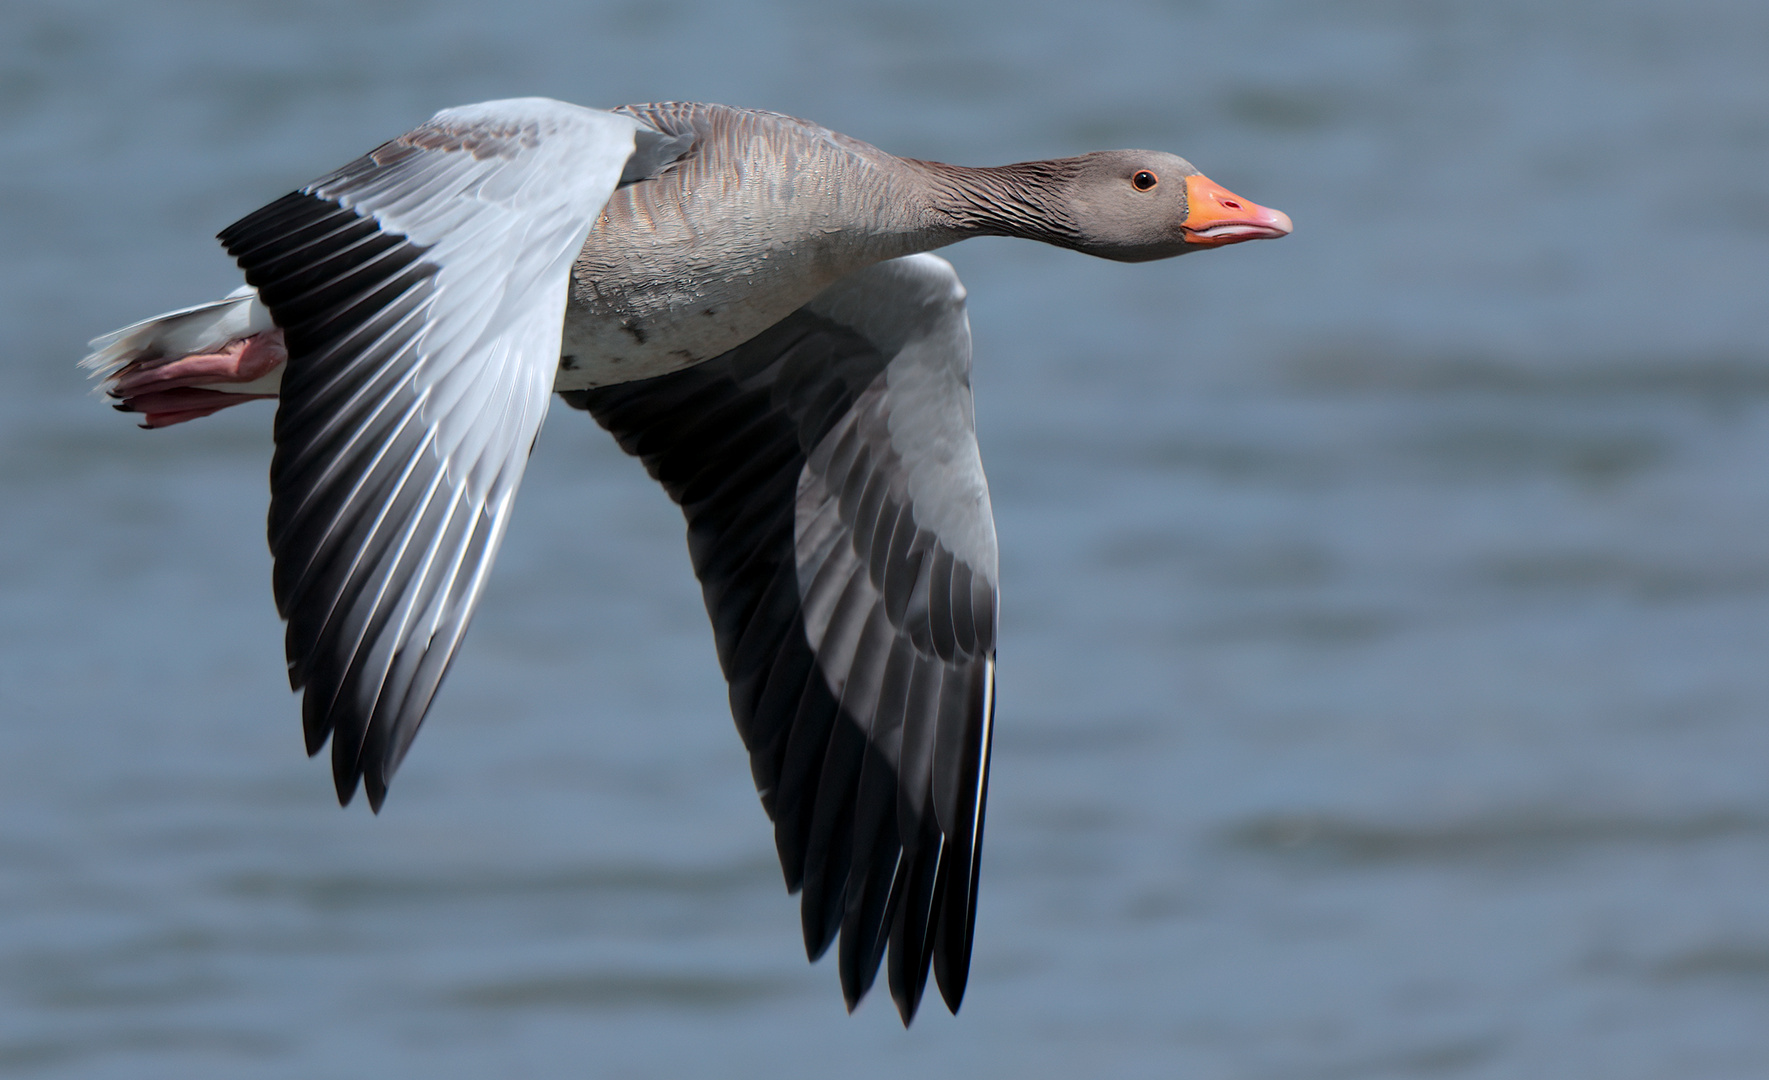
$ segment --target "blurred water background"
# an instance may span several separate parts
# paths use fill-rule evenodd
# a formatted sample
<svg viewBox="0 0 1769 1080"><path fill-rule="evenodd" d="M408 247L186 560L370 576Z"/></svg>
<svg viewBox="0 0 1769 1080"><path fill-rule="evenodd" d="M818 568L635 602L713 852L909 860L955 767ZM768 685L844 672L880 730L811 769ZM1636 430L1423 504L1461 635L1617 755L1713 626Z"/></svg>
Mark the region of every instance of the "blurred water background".
<svg viewBox="0 0 1769 1080"><path fill-rule="evenodd" d="M1753 0L1247 0L948 3L162 0L8 0L0 20L0 1075L54 1078L650 1077L1761 1078L1769 1073L1769 7ZM1230 189L1294 215L1294 237L1156 265L1118 266L1018 241L973 241L947 252L971 288L979 426L1003 543L1000 711L974 975L958 1019L931 1004L905 1034L882 988L847 1018L831 963L808 967L735 733L673 507L585 416L560 408L542 437L502 559L466 648L380 816L334 806L327 764L303 758L263 543L269 405L150 435L94 401L72 364L95 333L231 289L239 278L210 236L233 219L452 104L531 93L591 104L687 98L788 111L906 155L983 165L1125 145L1177 150Z"/></svg>

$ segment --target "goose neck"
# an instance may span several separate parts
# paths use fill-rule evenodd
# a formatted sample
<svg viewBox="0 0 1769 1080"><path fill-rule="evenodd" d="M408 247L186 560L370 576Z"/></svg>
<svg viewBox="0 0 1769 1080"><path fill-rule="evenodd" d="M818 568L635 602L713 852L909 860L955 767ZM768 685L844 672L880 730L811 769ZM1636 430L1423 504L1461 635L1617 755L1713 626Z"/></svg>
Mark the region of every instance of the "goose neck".
<svg viewBox="0 0 1769 1080"><path fill-rule="evenodd" d="M1073 248L1082 241L1069 196L1079 169L1077 158L1026 162L996 167L964 167L929 161L909 160L923 176L926 199L923 214L931 230L951 236L949 242L973 236L1012 236Z"/></svg>

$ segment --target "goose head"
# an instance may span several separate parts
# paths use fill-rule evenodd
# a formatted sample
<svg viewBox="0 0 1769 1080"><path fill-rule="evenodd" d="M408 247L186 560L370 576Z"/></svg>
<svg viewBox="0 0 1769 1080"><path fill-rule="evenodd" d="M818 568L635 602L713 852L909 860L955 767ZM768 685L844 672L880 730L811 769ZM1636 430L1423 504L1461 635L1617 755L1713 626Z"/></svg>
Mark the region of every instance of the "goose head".
<svg viewBox="0 0 1769 1080"><path fill-rule="evenodd" d="M1094 256L1125 262L1150 261L1257 239L1274 239L1291 233L1293 224L1287 215L1244 199L1208 179L1182 157L1158 151L1121 150L1095 153L1072 159L1075 171L1063 182L1070 226L1075 236L1064 245Z"/></svg>

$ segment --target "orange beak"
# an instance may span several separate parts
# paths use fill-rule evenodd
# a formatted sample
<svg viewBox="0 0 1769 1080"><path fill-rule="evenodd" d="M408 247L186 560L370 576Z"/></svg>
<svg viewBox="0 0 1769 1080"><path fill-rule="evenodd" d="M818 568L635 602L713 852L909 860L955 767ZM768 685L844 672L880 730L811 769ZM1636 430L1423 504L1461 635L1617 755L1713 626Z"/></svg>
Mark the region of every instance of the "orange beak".
<svg viewBox="0 0 1769 1080"><path fill-rule="evenodd" d="M1182 225L1185 241L1190 244L1204 246L1221 246L1257 239L1273 239L1289 234L1293 227L1290 218L1282 212L1260 206L1233 194L1202 175L1192 175L1185 178L1188 214Z"/></svg>

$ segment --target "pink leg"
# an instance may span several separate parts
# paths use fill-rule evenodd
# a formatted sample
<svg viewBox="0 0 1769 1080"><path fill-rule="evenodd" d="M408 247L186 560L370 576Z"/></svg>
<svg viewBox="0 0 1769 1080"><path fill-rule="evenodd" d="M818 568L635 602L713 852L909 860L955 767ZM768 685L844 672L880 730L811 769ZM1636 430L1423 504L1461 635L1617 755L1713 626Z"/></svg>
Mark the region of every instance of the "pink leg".
<svg viewBox="0 0 1769 1080"><path fill-rule="evenodd" d="M276 329L229 343L221 352L169 358L159 357L134 360L119 371L108 389L109 395L120 400L119 411L144 413L144 428L159 428L202 417L234 404L277 396L273 394L236 393L200 388L216 384L249 383L267 375L288 359L281 329Z"/></svg>

